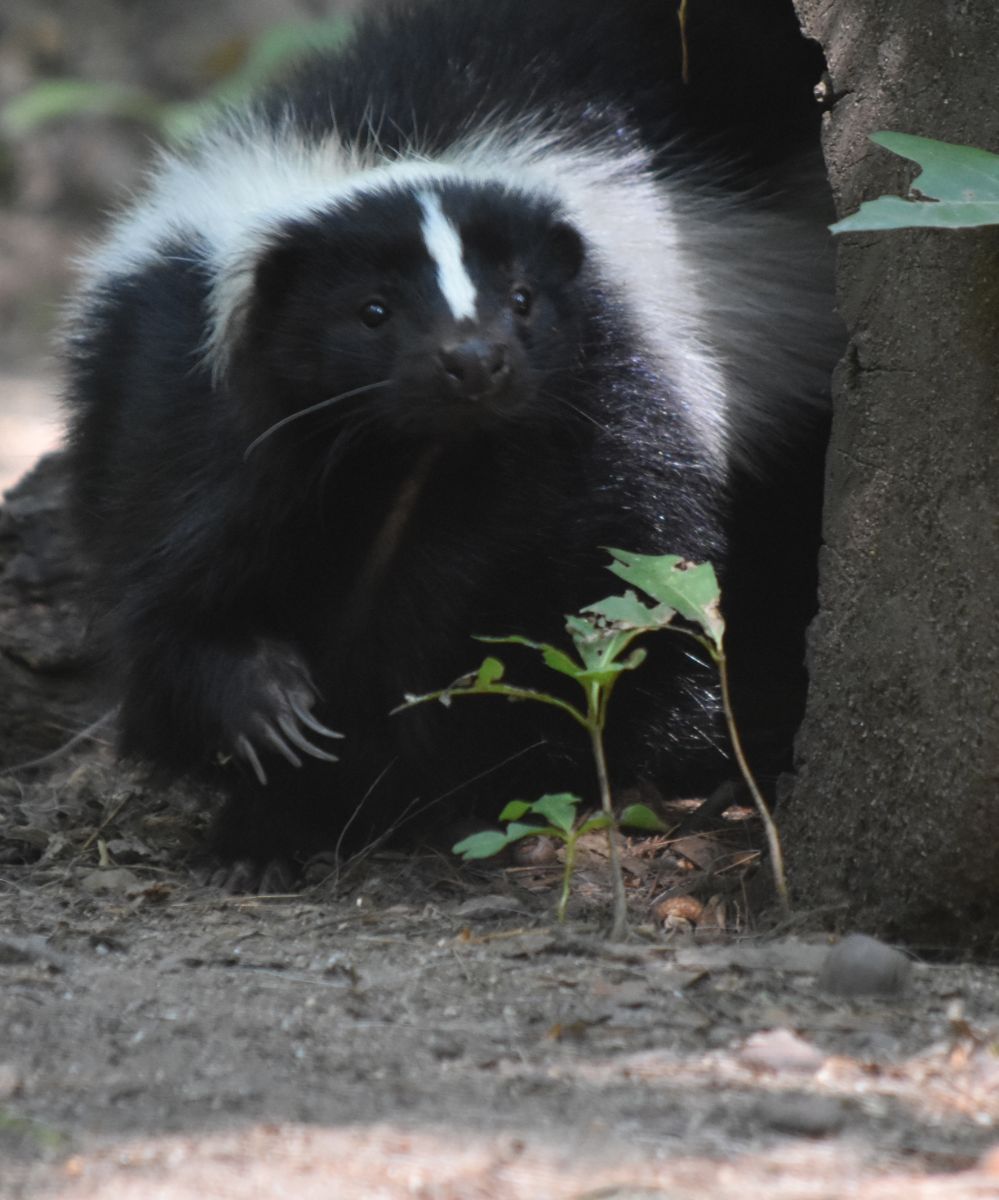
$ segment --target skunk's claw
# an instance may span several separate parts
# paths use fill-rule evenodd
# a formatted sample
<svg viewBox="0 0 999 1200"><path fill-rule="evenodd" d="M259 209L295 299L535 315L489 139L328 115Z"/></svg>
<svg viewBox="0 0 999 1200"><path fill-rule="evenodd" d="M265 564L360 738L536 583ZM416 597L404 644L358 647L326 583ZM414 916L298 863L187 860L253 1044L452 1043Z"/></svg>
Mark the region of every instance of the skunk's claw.
<svg viewBox="0 0 999 1200"><path fill-rule="evenodd" d="M299 768L303 765L301 759L273 725L268 723L263 725L261 733L264 741L272 750L279 754L294 767ZM277 721L282 722L280 716Z"/></svg>
<svg viewBox="0 0 999 1200"><path fill-rule="evenodd" d="M223 728L226 732L224 739L234 755L247 765L260 785L268 786L268 773L261 759L262 755L277 754L295 768L302 768L304 755L323 762L336 762L338 757L316 742L323 738L341 738L341 734L322 724L310 711L317 698L308 671L297 652L286 644L265 641L258 643L242 662L235 674Z"/></svg>
<svg viewBox="0 0 999 1200"><path fill-rule="evenodd" d="M322 749L305 737L295 720L283 713L278 719L278 725L288 740L305 753L321 761L334 762L338 761L337 756ZM324 736L338 738L343 735L325 728L318 721L312 720L307 723L308 727ZM296 717L301 720L301 715L297 708L293 705Z"/></svg>
<svg viewBox="0 0 999 1200"><path fill-rule="evenodd" d="M318 721L311 712L307 704L303 704L297 695L291 694L289 698L289 704L296 718L314 732L322 736L338 739L343 738L344 735L325 726Z"/></svg>
<svg viewBox="0 0 999 1200"><path fill-rule="evenodd" d="M246 736L241 734L237 737L234 748L237 756L247 762L261 786L266 786L268 781L266 773L252 744Z"/></svg>

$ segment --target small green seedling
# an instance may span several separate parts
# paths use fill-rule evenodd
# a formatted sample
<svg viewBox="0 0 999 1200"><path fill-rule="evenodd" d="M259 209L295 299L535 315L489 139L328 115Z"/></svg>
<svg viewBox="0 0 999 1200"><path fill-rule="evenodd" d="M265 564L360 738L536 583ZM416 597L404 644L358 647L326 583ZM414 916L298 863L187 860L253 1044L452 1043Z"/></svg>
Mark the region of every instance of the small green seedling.
<svg viewBox="0 0 999 1200"><path fill-rule="evenodd" d="M527 837L550 837L562 841L565 849L562 890L557 910L558 921L564 923L579 839L589 833L608 828L612 820L604 812L579 820L577 812L581 799L570 793L546 794L535 802L513 801L504 808L498 819L508 824L504 831L485 831L469 836L454 846L452 851L467 860L491 857L515 842ZM523 817L540 817L546 824L525 823Z"/></svg>
<svg viewBox="0 0 999 1200"><path fill-rule="evenodd" d="M658 603L651 609L628 592L624 598L612 597L591 606L588 611L599 612L606 621L620 625L633 622L644 612L647 625L636 628L636 633L664 629L692 638L706 651L718 669L723 709L732 749L744 781L749 789L765 830L776 892L783 908L788 910L789 902L779 834L751 771L743 749L732 707L727 658L724 646L725 623L720 610L720 590L711 564L690 564L674 556L647 556L610 550L616 560L608 569ZM675 615L682 617L688 625L672 624ZM638 605L632 616L622 604Z"/></svg>
<svg viewBox="0 0 999 1200"><path fill-rule="evenodd" d="M870 136L874 143L918 164L922 168L913 181L910 197L884 196L861 204L858 211L831 226L833 233L841 233L919 227L957 229L999 224L999 156L983 150L903 133L879 132Z"/></svg>
<svg viewBox="0 0 999 1200"><path fill-rule="evenodd" d="M504 664L493 656L487 657L477 671L466 674L444 689L419 696L408 696L397 711L435 699L448 706L455 696L490 695L542 703L561 709L588 732L595 765L601 802L601 826L607 833L614 903L611 937L619 940L627 931L627 906L616 836L616 828L603 739L609 701L616 682L624 672L639 668L647 652L631 644L643 635L665 629L692 638L706 651L719 670L723 705L735 756L762 818L769 845L776 888L782 903L787 907L787 893L778 833L746 762L731 709L727 665L723 643L725 625L719 608L720 590L711 564L691 564L674 555L650 556L609 549L613 560L608 569L654 602L648 605L633 590L601 600L566 618L566 627L575 650L575 657L560 648L516 635L477 638L489 644L515 644L538 651L548 669L574 680L584 693L584 704L577 705L548 693L507 683ZM492 834L492 841L478 841L476 857L485 856L482 846L495 845L495 852L528 832L518 831L513 838L508 832ZM654 814L642 806L631 806L628 824L656 828ZM517 821L528 809L515 816L509 815L501 819ZM673 624L678 616L687 624Z"/></svg>

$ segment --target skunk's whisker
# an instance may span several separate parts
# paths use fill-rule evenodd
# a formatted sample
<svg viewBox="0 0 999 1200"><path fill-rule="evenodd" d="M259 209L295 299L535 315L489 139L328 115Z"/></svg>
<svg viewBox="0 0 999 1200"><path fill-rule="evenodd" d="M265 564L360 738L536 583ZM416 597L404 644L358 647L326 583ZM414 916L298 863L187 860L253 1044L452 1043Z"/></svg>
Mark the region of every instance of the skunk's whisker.
<svg viewBox="0 0 999 1200"><path fill-rule="evenodd" d="M389 386L392 380L383 380L361 386L325 399L317 403L283 418L269 427L249 444L243 454L243 462L247 461L256 448L274 433L291 423L355 396L380 388Z"/></svg>

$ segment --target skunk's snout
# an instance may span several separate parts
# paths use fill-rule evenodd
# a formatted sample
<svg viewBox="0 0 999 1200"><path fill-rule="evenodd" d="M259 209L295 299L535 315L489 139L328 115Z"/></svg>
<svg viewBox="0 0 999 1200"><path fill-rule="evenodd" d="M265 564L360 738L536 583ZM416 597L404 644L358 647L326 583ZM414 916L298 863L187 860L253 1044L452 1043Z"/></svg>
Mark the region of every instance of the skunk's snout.
<svg viewBox="0 0 999 1200"><path fill-rule="evenodd" d="M473 399L489 398L503 391L508 384L511 372L509 351L505 343L493 342L480 338L470 338L458 344L441 348L438 357L442 376L450 395L456 398Z"/></svg>

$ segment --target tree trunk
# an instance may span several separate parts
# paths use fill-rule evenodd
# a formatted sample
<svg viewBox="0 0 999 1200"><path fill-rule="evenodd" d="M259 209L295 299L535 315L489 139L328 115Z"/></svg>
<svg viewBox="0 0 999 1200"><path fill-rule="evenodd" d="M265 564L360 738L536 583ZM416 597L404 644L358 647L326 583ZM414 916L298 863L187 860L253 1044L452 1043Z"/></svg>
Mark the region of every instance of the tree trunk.
<svg viewBox="0 0 999 1200"><path fill-rule="evenodd" d="M997 703L999 543L999 228L960 232L904 231L844 237L839 248L840 304L851 338L835 384L835 413L828 465L820 614L810 634L811 692L798 746L798 774L781 816L792 889L803 907L830 905L840 920L926 944L950 944L993 934L999 907L999 707ZM995 99L995 66L999 43L999 7L993 4L943 4L933 0L795 0L806 33L821 42L829 63L831 109L826 118L826 154L840 215L882 192L905 193L912 171L866 138L877 129L909 132L999 151L999 106Z"/></svg>

